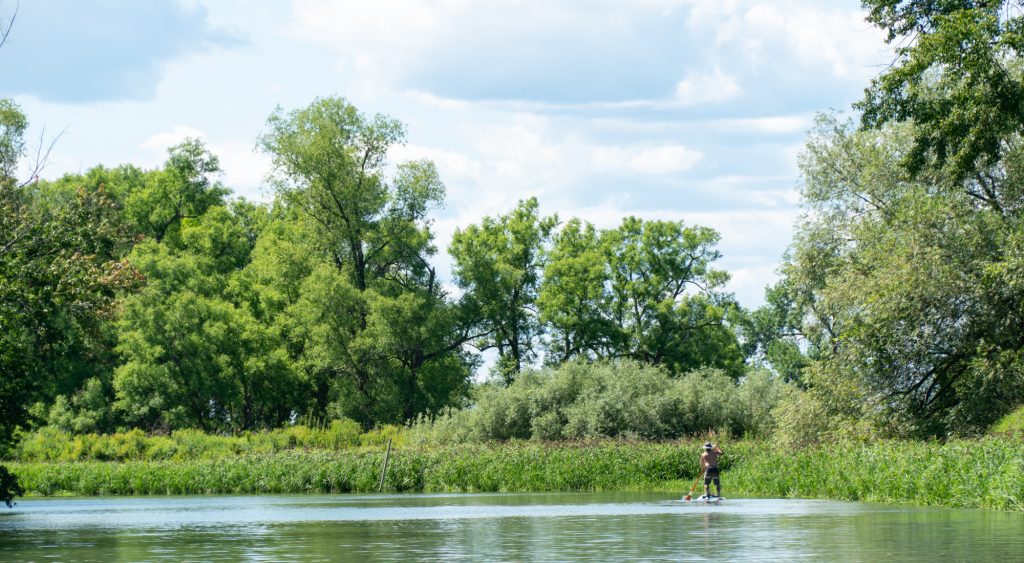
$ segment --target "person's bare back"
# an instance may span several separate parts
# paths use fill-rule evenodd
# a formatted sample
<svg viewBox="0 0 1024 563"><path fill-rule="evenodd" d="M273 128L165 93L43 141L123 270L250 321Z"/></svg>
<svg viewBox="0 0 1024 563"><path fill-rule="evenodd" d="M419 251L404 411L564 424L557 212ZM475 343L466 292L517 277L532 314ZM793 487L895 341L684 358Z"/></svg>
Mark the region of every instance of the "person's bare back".
<svg viewBox="0 0 1024 563"><path fill-rule="evenodd" d="M714 449L701 453L700 463L701 471L708 467L718 467L718 461L723 451L716 447Z"/></svg>
<svg viewBox="0 0 1024 563"><path fill-rule="evenodd" d="M716 491L716 496L721 497L721 489L718 465L719 459L723 452L719 447L715 446L709 442L705 444L704 451L700 457L700 468L704 476L704 494L705 498L709 498L709 486L714 483Z"/></svg>

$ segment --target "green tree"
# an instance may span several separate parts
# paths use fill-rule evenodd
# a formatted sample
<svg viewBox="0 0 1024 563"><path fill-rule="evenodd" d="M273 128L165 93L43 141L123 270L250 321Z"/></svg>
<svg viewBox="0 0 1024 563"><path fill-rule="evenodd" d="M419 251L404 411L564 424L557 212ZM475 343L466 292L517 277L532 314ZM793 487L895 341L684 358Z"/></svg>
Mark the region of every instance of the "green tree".
<svg viewBox="0 0 1024 563"><path fill-rule="evenodd" d="M573 220L557 235L540 292L541 315L550 329L549 350L556 358L567 359L578 356L594 358L631 358L647 364L663 366L676 375L704 366L719 367L738 377L742 372L743 357L731 322L738 311L731 297L721 291L729 276L711 266L721 255L715 248L720 237L714 230L701 226L687 227L681 222L647 221L628 216L618 228L598 232L591 226Z"/></svg>
<svg viewBox="0 0 1024 563"><path fill-rule="evenodd" d="M970 180L951 185L943 174L911 173L901 163L917 139L915 124L861 131L825 118L811 136L803 163L807 215L800 225L786 273L803 326L802 331L821 354L810 370L809 383L821 388L830 408L849 419L869 418L883 431L898 434L939 435L980 431L1024 398L1024 383L1020 361L1024 332L1019 329L1024 298L1010 271L1017 263L1018 215L1005 210L1021 208L1007 198L999 211L970 195ZM1006 185L1018 184L1024 151L1015 141L1002 158Z"/></svg>
<svg viewBox="0 0 1024 563"><path fill-rule="evenodd" d="M623 344L620 331L612 314L609 287L611 274L599 231L591 224L573 218L564 225L554 237L552 249L544 270L538 298L540 319L547 331L546 359L549 364L560 364L578 357L590 359L615 357Z"/></svg>
<svg viewBox="0 0 1024 563"><path fill-rule="evenodd" d="M89 333L65 332L65 352L49 361L47 368L53 375L41 391L38 402L32 408L42 414L48 407L51 411L44 418L62 421L62 426L70 420L78 421L75 426L83 432L113 431L119 421L110 408L113 398L112 375L119 361L115 350L117 337L115 325L110 317L104 322L95 324ZM98 165L83 174L67 174L54 181L40 180L33 182L31 207L39 217L47 217L75 205L84 198L104 202L96 208L95 222L106 232L118 236L99 236L92 238L90 247L80 249L89 253L96 263L118 262L129 264L125 260L134 242L134 232L125 215L123 205L128 195L143 185L145 173L132 165L109 169Z"/></svg>
<svg viewBox="0 0 1024 563"><path fill-rule="evenodd" d="M1024 75L1020 60L1024 50L1024 14L1020 0L977 1L973 0L863 0L862 4L869 10L868 20L887 33L887 41L894 46L896 57L892 64L872 82L859 106L865 126L874 127L893 122L914 122L921 126L912 131L913 139L902 162L913 172L937 166L955 183L965 179L976 183L979 195L988 199L997 187L999 174L993 171L1008 149L1007 140L1024 132Z"/></svg>
<svg viewBox="0 0 1024 563"><path fill-rule="evenodd" d="M443 201L445 189L432 164L426 160L401 164L391 183L384 178L388 149L404 140L404 127L396 120L380 115L368 118L342 98L319 98L306 108L287 113L279 108L268 120L268 130L261 139L260 146L274 158L277 191L287 204L296 206L317 224L317 243L339 270L344 271L358 291L365 291L377 280L386 280L398 286L414 283L430 286L435 283L434 272L425 258L435 252L426 214Z"/></svg>
<svg viewBox="0 0 1024 563"><path fill-rule="evenodd" d="M259 145L273 157L278 198L296 227L309 234L306 241L291 243L307 247L308 262L279 268L262 262L253 271L257 279L286 278L286 291L277 295L283 308L275 324L293 327L291 348L313 395L305 408L312 412L349 416L365 424L401 421L459 403L466 394L471 365L461 348L471 337L472 325L458 306L447 299L428 259L436 252L428 214L443 201L445 189L430 161L400 163L389 176L386 157L390 148L404 140L404 128L399 122L381 115L367 117L342 98L319 98L307 107L287 113L279 108L270 118Z"/></svg>
<svg viewBox="0 0 1024 563"><path fill-rule="evenodd" d="M742 357L734 331L728 325L728 317L734 307L731 297L719 290L728 280L728 274L711 266L721 255L716 248L720 236L713 229L699 226L687 227L680 221L645 221L628 216L618 228L604 233L603 239L610 276L609 294L611 316L621 335L620 355L654 365L664 365L675 375L704 366L721 367L737 377L742 371Z"/></svg>
<svg viewBox="0 0 1024 563"><path fill-rule="evenodd" d="M16 184L16 175L17 167L25 151L24 133L28 125L27 119L18 106L12 100L5 98L0 98L0 182L0 188L9 188Z"/></svg>
<svg viewBox="0 0 1024 563"><path fill-rule="evenodd" d="M796 295L790 278L784 278L778 283L765 289L765 305L740 316L739 327L742 336L744 356L755 363L765 365L785 381L797 383L801 381L802 370L806 367L810 359L801 346L813 353L802 330L802 322L796 302Z"/></svg>
<svg viewBox="0 0 1024 563"><path fill-rule="evenodd" d="M557 217L541 217L536 197L521 202L510 213L496 217L485 217L479 225L471 225L454 233L449 252L453 258L453 271L457 284L466 294L466 299L478 312L485 335L476 340L475 344L480 350L496 349L499 355L498 371L508 385L521 370L524 362L531 362L537 353L534 349L540 334L536 305L538 288L545 259L546 245L557 222Z"/></svg>
<svg viewBox="0 0 1024 563"><path fill-rule="evenodd" d="M16 429L28 423L28 405L46 397L61 374L57 368L74 362L79 354L90 351L101 338L103 324L112 313L112 304L120 289L130 287L135 281L134 271L126 262L110 259L102 250L127 244L115 221L109 220L117 207L103 191L80 190L65 201L42 205L35 183L19 183L13 175L24 146L22 136L27 122L16 105L4 99L0 104L0 374L0 447L8 445ZM0 497L6 501L18 490L4 469Z"/></svg>
<svg viewBox="0 0 1024 563"><path fill-rule="evenodd" d="M297 381L289 356L271 328L257 321L248 308L234 302L228 289L232 280L249 262L250 242L241 220L224 207L211 207L199 219L183 219L179 233L180 249L150 239L138 245L130 258L147 279L146 288L122 301L118 350L125 362L115 372L116 407L132 423L151 428L197 427L210 431L234 431L277 426L287 420L296 401Z"/></svg>
<svg viewBox="0 0 1024 563"><path fill-rule="evenodd" d="M199 217L211 207L224 204L224 199L229 191L212 178L220 172L218 159L207 150L200 140L188 139L168 150L169 156L163 168L146 174L143 186L127 195L125 206L126 215L135 226L138 232L159 242L169 237L169 242L176 243L182 220Z"/></svg>

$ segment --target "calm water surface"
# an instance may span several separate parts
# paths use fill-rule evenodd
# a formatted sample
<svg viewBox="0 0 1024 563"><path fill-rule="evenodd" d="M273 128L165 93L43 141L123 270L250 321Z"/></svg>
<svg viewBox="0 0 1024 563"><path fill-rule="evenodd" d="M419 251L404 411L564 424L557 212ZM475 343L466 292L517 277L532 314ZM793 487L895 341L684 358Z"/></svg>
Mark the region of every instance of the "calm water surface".
<svg viewBox="0 0 1024 563"><path fill-rule="evenodd" d="M0 561L103 561L330 560L367 562L400 560L549 561L667 560L696 561L1024 561L1024 514L969 510L928 509L826 501L730 499L717 506L682 502L677 495L654 493L603 493L585 494L377 495L111 498L24 500L13 510L0 510Z"/></svg>

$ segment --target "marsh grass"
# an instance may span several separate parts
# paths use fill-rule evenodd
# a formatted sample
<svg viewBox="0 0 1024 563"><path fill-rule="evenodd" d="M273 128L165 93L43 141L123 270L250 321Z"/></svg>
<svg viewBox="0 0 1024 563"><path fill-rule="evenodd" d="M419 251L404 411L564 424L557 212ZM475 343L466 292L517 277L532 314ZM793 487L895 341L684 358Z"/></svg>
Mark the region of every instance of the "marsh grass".
<svg viewBox="0 0 1024 563"><path fill-rule="evenodd" d="M1024 441L988 438L970 441L841 443L789 451L781 450L767 442L746 440L723 444L726 454L721 463L726 495L834 499L926 505L1024 510ZM437 447L410 446L394 448L385 484L388 492L590 491L654 489L685 492L696 475L700 441L636 443L608 442L558 443L511 442L502 444ZM376 492L384 451L364 448L341 451L289 451L245 454L217 459L152 460L119 462L13 463L11 467L31 495L126 495L320 493Z"/></svg>
<svg viewBox="0 0 1024 563"><path fill-rule="evenodd" d="M837 443L791 451L769 449L736 456L732 461L737 469L729 474L729 486L744 493L778 497L823 498L878 502L959 507L979 507L1024 511L1024 440L986 438L976 440L962 440L946 442L882 441L860 443Z"/></svg>

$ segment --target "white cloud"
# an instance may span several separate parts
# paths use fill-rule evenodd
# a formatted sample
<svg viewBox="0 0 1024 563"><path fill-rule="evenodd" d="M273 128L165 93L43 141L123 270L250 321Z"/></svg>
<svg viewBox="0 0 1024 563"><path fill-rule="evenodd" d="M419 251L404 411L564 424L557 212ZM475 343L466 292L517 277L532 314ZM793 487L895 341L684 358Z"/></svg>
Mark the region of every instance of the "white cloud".
<svg viewBox="0 0 1024 563"><path fill-rule="evenodd" d="M731 276L730 280L725 289L735 294L740 303L749 308L755 308L764 303L764 291L766 287L775 283L778 279L777 266L773 261L732 268L729 272Z"/></svg>
<svg viewBox="0 0 1024 563"><path fill-rule="evenodd" d="M721 125L734 131L786 135L804 132L810 128L814 118L810 115L785 115L783 116L769 116L753 118L745 118L721 120Z"/></svg>
<svg viewBox="0 0 1024 563"><path fill-rule="evenodd" d="M845 6L804 0L774 0L709 2L698 0L690 0L694 3L687 23L692 33L704 33L712 29L716 48L733 47L753 65L779 60L791 64L796 61L808 66L828 69L835 77L863 80L875 74L886 53L883 34L864 20L865 12L852 2Z"/></svg>
<svg viewBox="0 0 1024 563"><path fill-rule="evenodd" d="M676 98L682 105L693 105L705 103L720 103L734 98L740 94L741 90L734 77L724 74L720 68L716 66L713 72L701 74L691 74L676 84Z"/></svg>
<svg viewBox="0 0 1024 563"><path fill-rule="evenodd" d="M352 67L369 79L396 67L404 67L427 45L437 40L444 29L443 23L465 8L466 3L457 0L433 3L410 0L381 0L373 2L340 2L333 0L293 0L292 5L293 18L288 30L294 37L326 45L336 50L341 57L339 64L341 68Z"/></svg>
<svg viewBox="0 0 1024 563"><path fill-rule="evenodd" d="M252 143L226 142L210 145L210 150L219 157L225 185L229 186L237 193L251 199L264 200L270 195L264 191L264 180L272 167L271 157L255 150Z"/></svg>
<svg viewBox="0 0 1024 563"><path fill-rule="evenodd" d="M657 175L679 173L693 168L703 157L702 152L677 144L666 144L654 146L613 146L593 145L580 148L591 153L590 162L593 169L602 171L629 172Z"/></svg>
<svg viewBox="0 0 1024 563"><path fill-rule="evenodd" d="M162 155L166 154L167 149L180 143L187 138L193 138L205 140L206 136L205 132L188 126L178 125L170 130L154 134L141 143L141 148L154 152L158 152Z"/></svg>

